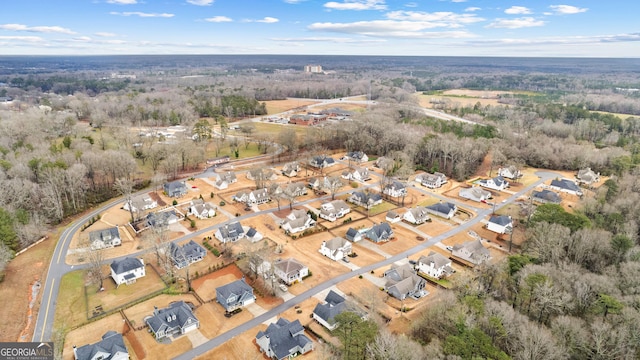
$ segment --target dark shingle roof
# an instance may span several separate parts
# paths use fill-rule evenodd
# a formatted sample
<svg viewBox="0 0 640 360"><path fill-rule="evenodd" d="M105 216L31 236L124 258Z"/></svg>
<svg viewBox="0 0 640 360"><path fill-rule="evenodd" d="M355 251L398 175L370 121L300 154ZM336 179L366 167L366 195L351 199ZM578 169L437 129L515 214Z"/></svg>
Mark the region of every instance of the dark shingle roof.
<svg viewBox="0 0 640 360"><path fill-rule="evenodd" d="M330 324L334 324L335 322L334 318L339 314L344 311L346 307L346 303L344 298L331 290L325 299L325 304L317 304L313 312L315 314Z"/></svg>
<svg viewBox="0 0 640 360"><path fill-rule="evenodd" d="M102 336L102 340L94 344L88 344L75 349L75 358L78 360L92 360L99 352L111 354L109 356L102 359L107 360L112 359L113 355L119 352L122 353L128 353L127 349L124 343L122 335L113 331L109 331Z"/></svg>
<svg viewBox="0 0 640 360"><path fill-rule="evenodd" d="M227 284L220 287L216 288L216 292L220 294L224 299L228 299L231 294L239 296L247 292L253 292L253 289L243 280L245 279L240 279Z"/></svg>
<svg viewBox="0 0 640 360"><path fill-rule="evenodd" d="M291 322L283 318L281 318L275 323L270 324L264 332L260 331L256 337L260 338L264 336L268 336L270 341L270 347L278 359L281 359L291 355L294 355L290 352L299 346L301 348L312 341L303 333L304 329L298 320Z"/></svg>
<svg viewBox="0 0 640 360"><path fill-rule="evenodd" d="M121 260L114 260L111 265L111 269L117 274L122 274L141 267L144 267L144 265L140 259L127 257Z"/></svg>
<svg viewBox="0 0 640 360"><path fill-rule="evenodd" d="M146 320L146 321L155 334L161 329L166 328L184 327L190 319L197 321L197 319L193 313L191 307L183 301L179 301L172 303L169 307L162 309L154 309L154 315ZM167 321L167 319L171 319L171 321ZM172 318L175 314L175 319Z"/></svg>
<svg viewBox="0 0 640 360"><path fill-rule="evenodd" d="M495 216L491 216L490 220L488 221L502 226L504 226L508 225L512 223L512 219L508 216L501 215L499 216L493 215Z"/></svg>

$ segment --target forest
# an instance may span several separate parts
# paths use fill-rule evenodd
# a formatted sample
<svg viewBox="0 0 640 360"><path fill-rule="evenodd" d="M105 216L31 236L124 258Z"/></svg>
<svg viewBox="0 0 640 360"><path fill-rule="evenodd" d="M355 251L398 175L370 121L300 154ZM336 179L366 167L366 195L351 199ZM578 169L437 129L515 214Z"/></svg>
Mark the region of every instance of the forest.
<svg viewBox="0 0 640 360"><path fill-rule="evenodd" d="M489 66L471 71L467 65L425 64L345 66L326 74L306 74L287 63L280 70L270 61L245 67L220 64L195 67L169 66L146 71L135 68L119 70L123 73L136 73L136 79L111 79L112 69L12 73L0 72L0 91L14 100L0 105L0 274L15 254L70 217L118 195L118 179L132 180L137 190L200 171L210 149L239 148L239 144L224 136L234 122L267 114L265 101L289 98L323 99L362 94L377 103L345 123L309 128L301 135L285 131L277 135L257 132L249 126L242 126L241 134L267 152L271 143L280 143L294 158L331 150L360 151L389 159L388 175L405 180L417 170L438 171L459 180L470 178L489 154L493 168L510 164L548 169L574 171L587 166L609 178L593 198L586 198L571 212L546 204L521 222L526 228L526 241L520 252L500 263L485 266L437 300L404 334L390 333L379 318L362 321L347 318L339 336L343 345L330 356L343 359L586 359L637 359L640 355L640 167L640 93L637 72L624 66L603 74L552 69L527 73L520 68L494 68ZM445 103L440 110L471 120L474 124L447 122L420 113L417 94L439 95L446 90L462 88L511 92L495 105ZM145 130L169 126L183 126L188 136L173 138L140 135ZM215 129L223 136L211 136Z"/></svg>

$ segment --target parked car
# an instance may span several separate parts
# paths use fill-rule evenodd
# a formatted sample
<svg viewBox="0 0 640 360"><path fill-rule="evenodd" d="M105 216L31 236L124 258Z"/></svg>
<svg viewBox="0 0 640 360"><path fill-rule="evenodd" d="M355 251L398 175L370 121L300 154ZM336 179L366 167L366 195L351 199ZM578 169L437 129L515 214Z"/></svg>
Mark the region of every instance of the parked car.
<svg viewBox="0 0 640 360"><path fill-rule="evenodd" d="M281 291L286 292L288 291L288 287L284 284L279 284L279 287Z"/></svg>
<svg viewBox="0 0 640 360"><path fill-rule="evenodd" d="M453 247L451 246L446 246L446 249L449 251L453 251Z"/></svg>

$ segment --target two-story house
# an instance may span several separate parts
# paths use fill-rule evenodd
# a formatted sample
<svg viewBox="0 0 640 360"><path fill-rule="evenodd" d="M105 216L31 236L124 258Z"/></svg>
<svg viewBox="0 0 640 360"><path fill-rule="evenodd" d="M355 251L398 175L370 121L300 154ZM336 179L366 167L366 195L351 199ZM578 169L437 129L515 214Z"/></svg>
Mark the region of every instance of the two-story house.
<svg viewBox="0 0 640 360"><path fill-rule="evenodd" d="M189 241L189 242L181 246L179 246L174 243L170 243L170 249L171 257L173 261L175 266L179 269L183 268L193 263L203 260L207 253L206 249L199 244L192 240Z"/></svg>
<svg viewBox="0 0 640 360"><path fill-rule="evenodd" d="M240 222L235 222L229 223L219 227L216 231L214 235L219 241L223 243L234 242L244 237L245 237L245 232Z"/></svg>
<svg viewBox="0 0 640 360"><path fill-rule="evenodd" d="M415 181L423 186L428 188L435 189L442 187L448 181L445 174L438 172L432 174L428 173L423 173L416 176Z"/></svg>
<svg viewBox="0 0 640 360"><path fill-rule="evenodd" d="M428 216L428 212L426 208L422 206L418 206L410 209L403 214L403 220L407 222L415 225L419 225L424 223L430 220L430 217Z"/></svg>
<svg viewBox="0 0 640 360"><path fill-rule="evenodd" d="M206 202L202 199L193 199L190 203L189 209L188 210L188 214L196 216L199 219L204 219L213 217L216 215L215 208L212 204Z"/></svg>
<svg viewBox="0 0 640 360"><path fill-rule="evenodd" d="M305 231L315 225L316 222L311 217L307 212L301 209L294 209L285 219L281 225L283 230L291 234Z"/></svg>
<svg viewBox="0 0 640 360"><path fill-rule="evenodd" d="M281 280L288 285L291 285L295 283L300 282L307 276L309 275L309 268L305 265L293 258L288 258L290 259L286 259L274 262L273 267L274 272L275 276Z"/></svg>
<svg viewBox="0 0 640 360"><path fill-rule="evenodd" d="M108 331L102 336L102 340L93 344L89 344L79 347L73 346L74 356L75 360L130 360L129 354L124 342L123 336L115 331Z"/></svg>
<svg viewBox="0 0 640 360"><path fill-rule="evenodd" d="M416 268L419 272L427 275L433 278L439 279L447 276L454 273L455 271L452 267L452 261L446 257L439 253L431 251L428 256L421 256L417 262Z"/></svg>
<svg viewBox="0 0 640 360"><path fill-rule="evenodd" d="M502 191L509 187L509 183L501 176L499 176L489 179L484 179L477 181L480 186L499 191Z"/></svg>
<svg viewBox="0 0 640 360"><path fill-rule="evenodd" d="M392 181L392 182L385 185L383 189L383 194L385 194L391 197L403 197L407 195L407 190L406 185L399 181L395 180Z"/></svg>
<svg viewBox="0 0 640 360"><path fill-rule="evenodd" d="M332 239L327 241L323 241L319 250L321 254L335 261L338 261L343 259L352 252L352 244L347 240L341 237L336 237Z"/></svg>
<svg viewBox="0 0 640 360"><path fill-rule="evenodd" d="M121 245L121 240L119 232L118 227L112 227L106 229L93 231L89 233L89 240L91 249L100 249L109 248Z"/></svg>
<svg viewBox="0 0 640 360"><path fill-rule="evenodd" d="M417 299L429 294L425 289L426 283L424 279L417 275L414 269L413 270L409 264L405 264L400 266L392 265L390 269L384 272L383 276L386 280L384 288L390 295L400 300L405 300L408 296Z"/></svg>
<svg viewBox="0 0 640 360"><path fill-rule="evenodd" d="M337 220L339 218L343 217L351 211L351 209L345 201L341 200L333 200L333 201L322 204L320 208L320 212L319 216L324 219L328 220L332 222Z"/></svg>
<svg viewBox="0 0 640 360"><path fill-rule="evenodd" d="M304 329L299 320L291 322L283 318L279 318L276 322L269 325L266 330L258 332L255 340L260 349L261 353L264 353L268 358L279 360L290 359L309 352L313 350L314 346L312 341L304 333Z"/></svg>
<svg viewBox="0 0 640 360"><path fill-rule="evenodd" d="M124 284L130 284L135 283L136 279L143 277L146 275L144 263L142 259L127 257L123 259L113 261L110 266L111 271L111 275L117 286Z"/></svg>
<svg viewBox="0 0 640 360"><path fill-rule="evenodd" d="M490 217L490 218L486 226L488 230L501 234L510 233L513 229L513 222L510 216L498 215L494 215Z"/></svg>
<svg viewBox="0 0 640 360"><path fill-rule="evenodd" d="M230 312L240 307L243 307L255 302L256 298L251 287L246 283L244 278L234 281L225 285L216 288L216 301L221 305L222 305L226 312Z"/></svg>
<svg viewBox="0 0 640 360"><path fill-rule="evenodd" d="M388 223L384 222L383 223L377 224L372 227L365 233L365 237L372 241L376 243L389 241L393 236L393 231Z"/></svg>
<svg viewBox="0 0 640 360"><path fill-rule="evenodd" d="M170 197L181 197L187 194L187 189L186 185L184 181L176 181L172 182L166 183L163 186L164 192Z"/></svg>
<svg viewBox="0 0 640 360"><path fill-rule="evenodd" d="M383 200L381 195L376 193L369 193L361 191L354 191L348 199L348 201L355 204L368 209L376 205L381 204Z"/></svg>
<svg viewBox="0 0 640 360"><path fill-rule="evenodd" d="M154 308L154 314L144 319L153 335L159 340L178 334L185 334L199 328L199 321L194 314L191 307L183 301L177 301L162 309Z"/></svg>
<svg viewBox="0 0 640 360"><path fill-rule="evenodd" d="M452 255L475 265L478 265L487 261L491 258L489 250L483 246L480 240L473 240L462 244L458 244L453 246Z"/></svg>
<svg viewBox="0 0 640 360"><path fill-rule="evenodd" d="M425 207L426 211L434 215L442 217L446 219L452 219L455 214L457 210L457 206L455 204L447 202L438 202L440 203L433 204Z"/></svg>

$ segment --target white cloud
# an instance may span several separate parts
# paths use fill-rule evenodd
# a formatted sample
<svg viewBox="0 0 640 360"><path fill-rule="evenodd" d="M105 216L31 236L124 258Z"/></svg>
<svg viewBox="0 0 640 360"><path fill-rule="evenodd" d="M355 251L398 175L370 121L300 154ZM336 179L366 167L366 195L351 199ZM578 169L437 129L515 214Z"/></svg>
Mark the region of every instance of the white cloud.
<svg viewBox="0 0 640 360"><path fill-rule="evenodd" d="M284 42L321 42L344 43L381 43L387 41L383 39L358 39L348 38L326 37L307 37L303 38L273 38L269 40Z"/></svg>
<svg viewBox="0 0 640 360"><path fill-rule="evenodd" d="M187 3L189 3L193 5L202 6L209 6L213 4L214 0L187 0Z"/></svg>
<svg viewBox="0 0 640 360"><path fill-rule="evenodd" d="M344 2L337 2L333 1L325 3L323 7L334 10L354 10L358 11L363 10L386 10L387 8L384 0L344 0Z"/></svg>
<svg viewBox="0 0 640 360"><path fill-rule="evenodd" d="M379 37L410 38L466 38L476 36L465 31L424 32L423 30L441 26L440 24L435 23L408 21L380 20L373 21L364 21L349 23L315 23L308 26L308 30L355 34L373 37Z"/></svg>
<svg viewBox="0 0 640 360"><path fill-rule="evenodd" d="M532 17L522 17L524 18L510 19L497 19L486 27L491 28L502 28L515 29L529 27L535 27L542 26L546 23L542 20L538 20Z"/></svg>
<svg viewBox="0 0 640 360"><path fill-rule="evenodd" d="M0 36L0 40L18 41L31 42L41 42L44 40L40 37L36 36Z"/></svg>
<svg viewBox="0 0 640 360"><path fill-rule="evenodd" d="M575 14L585 12L589 9L587 8L579 8L574 6L566 5L552 5L548 7L558 14Z"/></svg>
<svg viewBox="0 0 640 360"><path fill-rule="evenodd" d="M114 4L129 5L133 4L137 4L137 0L107 0L107 3Z"/></svg>
<svg viewBox="0 0 640 360"><path fill-rule="evenodd" d="M98 32L94 33L95 36L104 37L113 37L118 36L114 33L106 32Z"/></svg>
<svg viewBox="0 0 640 360"><path fill-rule="evenodd" d="M275 23L279 22L279 19L272 17L265 17L262 19L258 20L254 20L255 22L264 23Z"/></svg>
<svg viewBox="0 0 640 360"><path fill-rule="evenodd" d="M504 11L504 13L509 14L530 14L532 13L530 9L526 7L518 6L512 6Z"/></svg>
<svg viewBox="0 0 640 360"><path fill-rule="evenodd" d="M451 2L456 3L460 3L467 2L467 0L451 0Z"/></svg>
<svg viewBox="0 0 640 360"><path fill-rule="evenodd" d="M215 16L213 17L204 19L205 21L210 22L218 23L225 22L230 22L234 21L230 18L225 16Z"/></svg>
<svg viewBox="0 0 640 360"><path fill-rule="evenodd" d="M464 10L466 12L473 12L481 10L481 8L477 7L469 7Z"/></svg>
<svg viewBox="0 0 640 360"><path fill-rule="evenodd" d="M504 46L516 45L573 45L596 44L622 42L640 42L640 33L629 33L625 34L607 35L583 36L557 37L547 37L532 39L513 38L477 40L472 43L468 42L469 45L474 44L479 46L494 45L506 45Z"/></svg>
<svg viewBox="0 0 640 360"><path fill-rule="evenodd" d="M484 21L484 19L476 16L475 14L458 14L450 12L436 12L432 13L413 11L393 11L386 14L386 18L394 20L407 21L422 23L426 27L446 27L457 28L461 27L465 24L469 24Z"/></svg>
<svg viewBox="0 0 640 360"><path fill-rule="evenodd" d="M405 7L414 8L418 6L418 4L414 2L410 2L404 5Z"/></svg>
<svg viewBox="0 0 640 360"><path fill-rule="evenodd" d="M75 32L69 29L58 26L37 26L31 27L21 24L4 24L0 25L0 29L12 31L25 31L29 32L50 33L75 34Z"/></svg>
<svg viewBox="0 0 640 360"><path fill-rule="evenodd" d="M75 37L71 39L72 41L83 42L89 42L93 39L91 37L85 36L81 36L79 37Z"/></svg>
<svg viewBox="0 0 640 360"><path fill-rule="evenodd" d="M153 17L170 18L176 15L168 13L154 13L134 12L110 12L111 15L128 16L150 17Z"/></svg>

